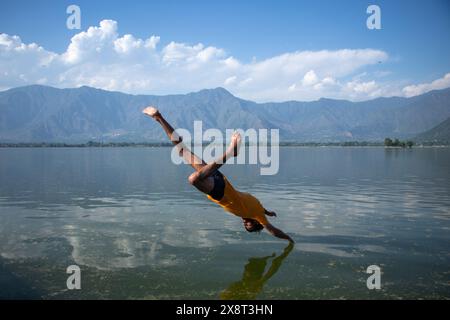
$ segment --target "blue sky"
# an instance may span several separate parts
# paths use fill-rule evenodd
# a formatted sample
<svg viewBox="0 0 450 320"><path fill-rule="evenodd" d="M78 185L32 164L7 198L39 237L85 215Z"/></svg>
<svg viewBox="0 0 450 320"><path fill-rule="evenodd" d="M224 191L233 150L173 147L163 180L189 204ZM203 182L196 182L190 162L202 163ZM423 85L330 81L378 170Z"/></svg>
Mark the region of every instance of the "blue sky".
<svg viewBox="0 0 450 320"><path fill-rule="evenodd" d="M445 87L450 80L445 77L450 70L450 1L444 1L252 1L59 1L3 1L0 13L0 32L9 36L18 35L22 44L35 43L51 55L59 55L52 59L50 70L33 70L34 74L19 69L24 60L14 61L12 50L17 50L18 45L2 55L5 74L0 73L0 89L35 82L63 87L87 84L103 88L136 93L179 93L208 87L223 86L238 95L256 100L313 100L322 96L360 100L379 96L419 94L430 89ZM159 39L152 53L141 53L133 58L113 57L102 50L103 58L88 54L69 65L60 61L75 35L99 24L103 20L114 21L115 35L111 37L112 42L127 34L144 41L154 35ZM369 30L366 26L366 9L371 3L381 7L381 30ZM66 9L71 3L81 7L81 30L66 29ZM216 48L203 53L209 55L202 64L188 65L187 61L207 48ZM125 83L118 80L127 76L120 70L135 67L137 77ZM230 56L240 64L225 72L220 66ZM36 57L36 53L21 57L31 64L50 57ZM154 76L142 85L145 72ZM149 57L152 62L146 62L139 69L136 65ZM268 78L281 79L279 87ZM336 70L336 63L345 66L345 70ZM354 66L346 66L352 60L360 61ZM285 72L275 72L280 67L287 66ZM89 43L91 47L100 40L92 40L93 34ZM165 59L166 51L171 51L171 59ZM270 66L273 58L282 59ZM295 53L312 52L312 56ZM341 50L371 50L346 52ZM170 43L176 43L172 47L166 48ZM195 48L200 42L204 47ZM69 76L78 80L68 81ZM114 82L106 77L117 78ZM326 49L328 56L321 54ZM411 90L402 90L409 86Z"/></svg>

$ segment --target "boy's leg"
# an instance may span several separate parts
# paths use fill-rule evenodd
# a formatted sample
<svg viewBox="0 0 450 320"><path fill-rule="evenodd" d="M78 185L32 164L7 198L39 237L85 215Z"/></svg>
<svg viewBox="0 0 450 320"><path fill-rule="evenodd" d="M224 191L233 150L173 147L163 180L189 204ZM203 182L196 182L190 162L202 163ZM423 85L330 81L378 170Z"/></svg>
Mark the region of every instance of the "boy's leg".
<svg viewBox="0 0 450 320"><path fill-rule="evenodd" d="M197 171L202 170L200 169L207 164L199 158L186 147L182 142L182 137L178 136L171 125L167 122L157 109L153 107L148 107L143 110L143 113L147 114L158 122L166 133L169 138L172 142L177 147L180 154L185 160L188 163Z"/></svg>
<svg viewBox="0 0 450 320"><path fill-rule="evenodd" d="M199 182L211 179L211 176L231 157L235 157L237 156L241 141L241 137L238 133L234 133L231 139L230 145L222 156L214 161L210 163L205 165L199 170L193 173L189 178L190 183L194 185Z"/></svg>
<svg viewBox="0 0 450 320"><path fill-rule="evenodd" d="M196 171L188 177L189 182L202 192L209 194L214 189L214 180L212 176L229 158L237 156L241 141L241 137L238 133L234 133L229 147L223 155L215 161L209 164L207 164L190 151L182 142L182 139L176 133L171 125L167 122L156 108L152 107L147 107L142 112L150 116L160 123L160 124L174 145L178 148L180 153L183 157Z"/></svg>
<svg viewBox="0 0 450 320"><path fill-rule="evenodd" d="M193 179L197 176L195 174L202 170L202 168L206 166L206 163L189 150L182 142L182 137L178 136L171 125L167 122L157 109L153 107L148 107L143 110L143 113L147 114L158 122L162 127L166 133L169 138L178 150L180 154L185 160L188 163L197 171L189 176L188 181L200 191L204 193L209 194L213 190L214 186L214 180L212 177L208 177L205 179Z"/></svg>

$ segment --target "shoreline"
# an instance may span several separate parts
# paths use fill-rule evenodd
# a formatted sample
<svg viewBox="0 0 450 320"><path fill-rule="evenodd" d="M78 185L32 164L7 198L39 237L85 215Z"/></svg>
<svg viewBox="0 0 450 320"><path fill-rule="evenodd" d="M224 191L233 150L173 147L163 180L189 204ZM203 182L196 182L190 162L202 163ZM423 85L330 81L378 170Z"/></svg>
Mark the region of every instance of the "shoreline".
<svg viewBox="0 0 450 320"><path fill-rule="evenodd" d="M134 148L138 147L141 148L152 147L150 148L159 147L174 147L171 143L164 142L158 143L130 143L126 142L110 143L55 143L43 142L41 143L0 143L0 148ZM446 148L450 147L450 144L432 144L434 143L416 144L412 147L392 146L386 146L381 142L353 142L331 143L321 143L317 142L298 143L282 142L277 145L280 147L346 147L344 148L355 147L359 148L364 147L372 147L390 149L401 149L424 148ZM247 143L245 146L256 146ZM270 142L267 146L271 146ZM206 147L208 144L204 144Z"/></svg>

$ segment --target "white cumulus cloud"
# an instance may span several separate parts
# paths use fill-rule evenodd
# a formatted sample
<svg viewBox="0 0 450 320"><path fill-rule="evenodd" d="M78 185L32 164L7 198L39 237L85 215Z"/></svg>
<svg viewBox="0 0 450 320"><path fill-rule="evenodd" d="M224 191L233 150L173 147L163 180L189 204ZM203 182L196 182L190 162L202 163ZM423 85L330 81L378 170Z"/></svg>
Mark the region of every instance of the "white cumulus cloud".
<svg viewBox="0 0 450 320"><path fill-rule="evenodd" d="M450 87L450 73L448 73L443 77L433 81L430 83L424 83L416 85L410 85L403 88L403 92L406 97L409 97L419 95L433 90L442 89Z"/></svg>
<svg viewBox="0 0 450 320"><path fill-rule="evenodd" d="M60 87L73 87L87 85L108 90L116 90L130 93L151 94L185 93L202 89L223 86L237 96L257 101L312 100L322 97L339 98L355 100L367 99L382 95L393 95L394 90L373 73L372 79L366 69L390 58L383 50L367 49L350 49L288 52L258 61L243 62L229 54L226 50L200 43L188 44L173 41L161 46L159 35L151 35L145 39L138 38L131 34L119 35L117 22L112 20L102 20L98 26L93 26L73 36L65 51L61 53L49 51L34 43L26 44L16 35L0 34L0 89L36 83ZM405 87L396 91L408 96L421 93L432 88L448 87L450 76L431 83Z"/></svg>
<svg viewBox="0 0 450 320"><path fill-rule="evenodd" d="M318 78L314 70L309 70L304 76L302 81L304 85L308 86L316 84L318 82Z"/></svg>

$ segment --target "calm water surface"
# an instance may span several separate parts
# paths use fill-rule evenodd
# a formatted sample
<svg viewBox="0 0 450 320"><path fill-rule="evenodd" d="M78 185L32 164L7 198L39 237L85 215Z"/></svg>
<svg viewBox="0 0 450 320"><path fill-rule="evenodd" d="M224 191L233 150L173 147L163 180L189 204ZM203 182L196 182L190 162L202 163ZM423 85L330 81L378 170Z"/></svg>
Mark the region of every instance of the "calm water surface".
<svg viewBox="0 0 450 320"><path fill-rule="evenodd" d="M185 180L192 170L187 166L176 166L169 161L171 148L0 148L0 298L33 298L56 299L90 298L169 299L349 299L450 298L450 148L419 148L408 150L373 148L323 148L285 147L280 149L280 172L274 176L260 176L257 165L224 166L223 171L238 189L251 192L268 208L279 214L272 222L290 234L297 242L293 248L265 233L251 234L244 230L238 218L226 213L192 188ZM374 264L382 267L381 290L367 290L365 268ZM81 290L67 290L65 269L74 263L81 268Z"/></svg>

